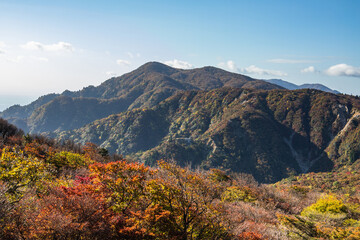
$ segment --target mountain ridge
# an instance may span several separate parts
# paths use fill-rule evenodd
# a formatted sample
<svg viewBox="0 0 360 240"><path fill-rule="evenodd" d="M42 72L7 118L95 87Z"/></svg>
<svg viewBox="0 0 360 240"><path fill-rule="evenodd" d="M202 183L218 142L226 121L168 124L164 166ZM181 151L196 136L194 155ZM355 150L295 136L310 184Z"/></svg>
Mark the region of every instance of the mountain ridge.
<svg viewBox="0 0 360 240"><path fill-rule="evenodd" d="M319 90L336 94L339 94L340 92L336 90L331 89L324 85L316 83L312 84L309 83L305 84L297 85L293 83L280 79L267 79L269 80L264 80L266 81L280 86L290 90L305 89L315 89Z"/></svg>
<svg viewBox="0 0 360 240"><path fill-rule="evenodd" d="M60 139L71 139L78 143L93 142L117 154L130 155L139 160L151 165L159 159L175 159L180 164L188 163L194 166L198 165L207 168L221 168L252 173L256 179L262 182L270 182L278 180L295 173L330 170L336 164L340 165L352 154L356 157L360 152L358 144L341 159L336 154L346 150L346 144L356 144L356 137L347 138L353 133L347 133L345 139L336 137L360 108L360 104L355 97L336 95L316 90L307 89L291 91L285 90L256 90L232 88L220 88L207 91L192 90L177 94L164 101L157 106L150 108L134 109L98 120L83 127L69 132L62 132L57 135ZM354 132L359 131L354 122ZM341 146L337 150L335 146Z"/></svg>
<svg viewBox="0 0 360 240"><path fill-rule="evenodd" d="M92 112L101 105L101 100L117 101L120 105L106 112L108 115L117 113L129 109L154 106L179 91L190 90L207 90L227 86L260 89L272 89L281 88L279 86L239 74L231 73L221 69L213 67L206 67L186 70L173 68L161 63L155 62L149 62L132 71L121 76L109 79L98 86L91 86L85 87L81 90L72 92L67 90L60 94L45 95L32 103L23 107L19 106L15 107L11 107L2 112L0 116L21 127L26 131L33 133L67 130L71 127L76 128L83 124L89 123L98 118L106 117L102 114L95 117L91 117L87 118L86 111L82 113L83 109L78 107L79 114L74 112L64 106L60 107L59 104L61 96L71 97L74 104L79 105L86 102L85 98L94 98L98 99ZM57 116L61 117L67 114L71 114L72 121L80 123L66 126L63 124L54 125L51 117L47 110L58 106ZM88 109L87 105L82 107Z"/></svg>

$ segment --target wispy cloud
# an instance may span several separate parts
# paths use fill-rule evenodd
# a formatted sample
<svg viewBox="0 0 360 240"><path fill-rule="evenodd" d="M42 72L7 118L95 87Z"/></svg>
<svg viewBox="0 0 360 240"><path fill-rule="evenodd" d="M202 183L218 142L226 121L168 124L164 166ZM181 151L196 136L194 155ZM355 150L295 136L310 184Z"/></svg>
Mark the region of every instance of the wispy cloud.
<svg viewBox="0 0 360 240"><path fill-rule="evenodd" d="M127 56L128 55L130 59L134 59L135 57L139 58L141 56L140 53L137 53L135 54L131 52L127 52Z"/></svg>
<svg viewBox="0 0 360 240"><path fill-rule="evenodd" d="M185 61L182 61L180 60L175 59L173 60L162 62L165 64L172 67L182 69L189 69L193 68L193 65Z"/></svg>
<svg viewBox="0 0 360 240"><path fill-rule="evenodd" d="M107 71L105 74L107 75L105 76L111 77L115 77L117 74L115 72L111 71Z"/></svg>
<svg viewBox="0 0 360 240"><path fill-rule="evenodd" d="M316 70L314 66L310 66L301 70L302 73L312 73L316 72Z"/></svg>
<svg viewBox="0 0 360 240"><path fill-rule="evenodd" d="M325 70L325 74L329 75L330 76L341 76L356 77L360 77L360 67L356 67L345 64L339 64L332 66Z"/></svg>
<svg viewBox="0 0 360 240"><path fill-rule="evenodd" d="M287 76L287 73L277 70L273 70L263 69L258 67L254 65L251 65L251 66L244 68L240 69L240 72L247 74L267 75L276 76L282 77L283 76Z"/></svg>
<svg viewBox="0 0 360 240"><path fill-rule="evenodd" d="M65 42L60 42L52 44L44 44L39 42L31 41L23 45L20 46L24 49L31 50L37 50L54 52L61 51L73 52L74 51L74 47L69 43Z"/></svg>
<svg viewBox="0 0 360 240"><path fill-rule="evenodd" d="M117 59L119 60L116 60L116 63L121 66L130 66L131 64L131 62L126 60L121 59Z"/></svg>
<svg viewBox="0 0 360 240"><path fill-rule="evenodd" d="M267 60L267 62L283 64L292 64L309 63L313 63L317 61L312 60L296 59L284 59L278 58L280 59L271 59Z"/></svg>

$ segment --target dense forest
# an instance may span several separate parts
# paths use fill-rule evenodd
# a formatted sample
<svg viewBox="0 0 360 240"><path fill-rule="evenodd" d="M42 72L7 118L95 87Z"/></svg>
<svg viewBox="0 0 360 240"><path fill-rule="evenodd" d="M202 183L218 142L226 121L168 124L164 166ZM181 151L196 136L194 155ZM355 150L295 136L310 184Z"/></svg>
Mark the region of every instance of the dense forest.
<svg viewBox="0 0 360 240"><path fill-rule="evenodd" d="M359 98L345 95L338 95L311 89L293 90L261 90L234 88L227 87L204 91L188 91L179 93L169 98L152 108L140 108L109 116L72 131L61 132L52 135L64 140L71 139L78 143L92 142L109 150L152 166L160 159L174 159L181 167L190 164L194 167L199 166L205 169L218 168L251 174L260 182L272 183L295 174L308 172L328 171L355 160L360 156L359 134L360 108Z"/></svg>
<svg viewBox="0 0 360 240"><path fill-rule="evenodd" d="M0 239L249 239L360 239L360 212L359 175L358 171L360 160L356 160L339 168L335 171L319 173L310 173L290 177L274 184L258 184L250 174L227 172L217 169L202 170L198 168L181 167L170 161L160 160L152 167L127 160L118 155L109 155L107 150L90 143L81 146L69 141L61 142L41 136L25 134L3 119L0 123L1 140L0 177Z"/></svg>

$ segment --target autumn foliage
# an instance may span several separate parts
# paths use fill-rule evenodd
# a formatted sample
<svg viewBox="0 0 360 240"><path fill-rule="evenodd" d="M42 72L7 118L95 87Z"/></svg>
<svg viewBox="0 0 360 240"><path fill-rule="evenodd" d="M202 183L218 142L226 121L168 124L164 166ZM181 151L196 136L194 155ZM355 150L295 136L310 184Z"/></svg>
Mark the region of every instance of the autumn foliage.
<svg viewBox="0 0 360 240"><path fill-rule="evenodd" d="M294 185L284 182L275 186L271 185L259 185L251 176L244 174L234 174L218 169L212 169L208 171L180 167L174 163L164 160L158 161L156 167L149 167L140 163L130 162L119 156L111 156L104 150L93 144L87 144L81 147L68 143L57 143L46 138L25 136L7 139L7 144L1 148L0 167L0 239L171 239L175 240L196 239L242 239L249 240L272 239L322 239L358 239L360 231L360 199L357 193L342 194L338 192L323 194L320 189L314 190L298 182Z"/></svg>

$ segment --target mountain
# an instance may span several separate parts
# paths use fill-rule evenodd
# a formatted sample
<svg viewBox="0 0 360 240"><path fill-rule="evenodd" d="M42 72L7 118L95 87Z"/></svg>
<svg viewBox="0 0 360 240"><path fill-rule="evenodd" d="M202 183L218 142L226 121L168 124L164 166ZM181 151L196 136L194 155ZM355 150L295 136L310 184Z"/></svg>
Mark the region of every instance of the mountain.
<svg viewBox="0 0 360 240"><path fill-rule="evenodd" d="M272 90L268 91L233 88L221 88L208 91L193 90L174 95L153 108L134 109L99 120L73 131L62 132L57 136L61 139L71 139L78 143L93 142L113 152L127 155L151 165L158 159L173 159L182 165L200 166L206 168L215 168L229 169L236 172L252 173L259 182L273 182L294 174L312 171L325 171L344 164L350 156L354 159L360 158L360 144L358 144L360 102L357 98L308 89L291 91L287 90Z"/></svg>
<svg viewBox="0 0 360 240"><path fill-rule="evenodd" d="M336 94L341 93L339 92L331 89L321 84L306 84L298 85L279 79L270 79L265 81L272 83L290 90L303 89L315 89L319 90Z"/></svg>
<svg viewBox="0 0 360 240"><path fill-rule="evenodd" d="M299 89L304 89L308 88L311 89L315 89L323 91L332 93L337 94L341 93L340 92L336 90L331 89L321 84L301 84L303 85L299 85Z"/></svg>
<svg viewBox="0 0 360 240"><path fill-rule="evenodd" d="M231 87L258 89L276 89L281 87L261 80L253 79L243 75L232 73L213 67L206 67L188 70L176 69L157 62L149 62L131 72L118 77L109 79L97 87L93 86L89 86L77 91L65 91L61 94L51 94L42 97L30 104L22 107L18 105L10 107L1 113L0 116L21 127L26 131L34 133L66 130L78 128L85 124L112 114L136 108L151 107L180 91L189 90L208 90L226 86Z"/></svg>
<svg viewBox="0 0 360 240"><path fill-rule="evenodd" d="M13 106L1 113L2 117L32 133L47 133L62 140L71 139L78 143L93 142L113 152L126 155L151 165L158 159L173 159L184 165L189 164L206 168L217 167L234 171L252 173L260 182L273 182L293 174L311 171L327 170L353 162L360 156L357 127L359 103L357 98L344 95L336 95L325 92L309 89L290 91L276 85L212 67L206 67L188 70L176 69L160 63L150 62L129 73L108 80L96 87L90 86L78 91L65 91L61 94L50 94L42 97L27 106Z"/></svg>

